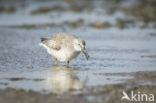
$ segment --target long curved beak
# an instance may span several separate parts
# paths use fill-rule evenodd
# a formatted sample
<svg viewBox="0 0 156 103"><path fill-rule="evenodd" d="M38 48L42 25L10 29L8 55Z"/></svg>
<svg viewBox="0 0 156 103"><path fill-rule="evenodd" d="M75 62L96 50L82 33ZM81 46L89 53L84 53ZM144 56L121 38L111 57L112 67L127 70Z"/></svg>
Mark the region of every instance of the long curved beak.
<svg viewBox="0 0 156 103"><path fill-rule="evenodd" d="M82 49L82 51L88 61L89 57L89 56L86 50L84 49Z"/></svg>

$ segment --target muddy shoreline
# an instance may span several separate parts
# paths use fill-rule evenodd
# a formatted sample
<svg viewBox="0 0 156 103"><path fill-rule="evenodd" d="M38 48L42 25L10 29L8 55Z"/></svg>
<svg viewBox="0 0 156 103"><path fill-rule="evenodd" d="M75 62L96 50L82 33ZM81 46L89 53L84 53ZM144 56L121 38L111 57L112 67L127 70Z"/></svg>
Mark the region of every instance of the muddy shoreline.
<svg viewBox="0 0 156 103"><path fill-rule="evenodd" d="M154 94L156 97L156 45L156 2L153 0L100 0L36 0L0 0L0 103L130 103L128 100L120 101L124 91L129 95L131 95L131 91L149 94ZM73 34L85 40L86 44L86 49L90 56L89 61L85 60L84 55L80 54L77 58L71 61L70 66L72 67L60 66L54 66L54 58L47 54L46 50L38 46L41 37L49 37L60 32L64 32ZM58 62L60 65L64 65L65 63Z"/></svg>
<svg viewBox="0 0 156 103"><path fill-rule="evenodd" d="M5 89L4 90L0 89L0 103L8 103L12 102L16 103L20 102L25 103L54 103L52 102L59 103L61 102L66 103L90 103L120 103L118 102L128 103L128 101L124 100L125 101L121 101L122 93L122 91L125 91L129 96L132 90L133 91L136 93L139 91L142 93L148 93L156 95L156 85L154 84L152 86L152 83L154 83L156 82L156 71L151 71L153 72L145 72L129 73L125 73L101 74L99 75L133 75L134 77L133 79L127 80L126 81L122 83L116 84L103 85L86 87L86 92L81 93L76 95L68 93L61 94L49 93L43 93L37 92L30 90L26 90L18 88L17 89L9 87ZM151 82L151 84L151 85L146 84L147 82ZM141 85L140 82L143 81L143 82ZM153 103L155 102L150 102Z"/></svg>

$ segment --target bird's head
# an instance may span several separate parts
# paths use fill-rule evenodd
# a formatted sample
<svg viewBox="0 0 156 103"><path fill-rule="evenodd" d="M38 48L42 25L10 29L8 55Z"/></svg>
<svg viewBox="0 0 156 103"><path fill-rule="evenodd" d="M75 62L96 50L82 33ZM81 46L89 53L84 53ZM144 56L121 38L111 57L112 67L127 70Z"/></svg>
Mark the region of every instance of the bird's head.
<svg viewBox="0 0 156 103"><path fill-rule="evenodd" d="M81 39L75 39L73 43L74 45L75 50L79 51L83 53L84 53L84 56L85 54L87 61L89 57L89 56L85 48L85 41Z"/></svg>

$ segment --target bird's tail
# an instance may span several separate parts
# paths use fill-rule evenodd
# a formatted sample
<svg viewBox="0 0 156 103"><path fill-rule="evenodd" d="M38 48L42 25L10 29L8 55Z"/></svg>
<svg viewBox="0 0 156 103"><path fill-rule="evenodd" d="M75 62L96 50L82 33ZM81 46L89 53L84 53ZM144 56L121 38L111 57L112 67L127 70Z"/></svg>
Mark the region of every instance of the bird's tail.
<svg viewBox="0 0 156 103"><path fill-rule="evenodd" d="M42 43L44 41L48 39L46 38L40 38Z"/></svg>
<svg viewBox="0 0 156 103"><path fill-rule="evenodd" d="M39 38L41 39L41 43L38 44L41 46L45 46L44 43L45 40L46 42L47 38Z"/></svg>

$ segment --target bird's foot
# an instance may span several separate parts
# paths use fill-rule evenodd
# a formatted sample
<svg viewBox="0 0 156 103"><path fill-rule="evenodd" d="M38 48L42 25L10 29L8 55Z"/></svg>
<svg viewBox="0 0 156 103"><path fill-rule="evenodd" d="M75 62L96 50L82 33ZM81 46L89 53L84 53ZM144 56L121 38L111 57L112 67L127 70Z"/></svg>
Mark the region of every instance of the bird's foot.
<svg viewBox="0 0 156 103"><path fill-rule="evenodd" d="M69 62L71 61L67 61L67 67L69 67Z"/></svg>
<svg viewBox="0 0 156 103"><path fill-rule="evenodd" d="M58 62L57 58L55 58L55 62L56 66L58 66Z"/></svg>

